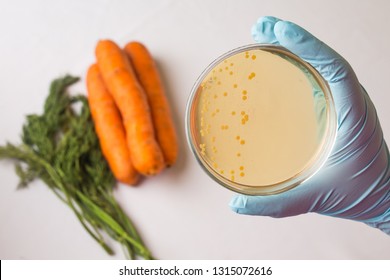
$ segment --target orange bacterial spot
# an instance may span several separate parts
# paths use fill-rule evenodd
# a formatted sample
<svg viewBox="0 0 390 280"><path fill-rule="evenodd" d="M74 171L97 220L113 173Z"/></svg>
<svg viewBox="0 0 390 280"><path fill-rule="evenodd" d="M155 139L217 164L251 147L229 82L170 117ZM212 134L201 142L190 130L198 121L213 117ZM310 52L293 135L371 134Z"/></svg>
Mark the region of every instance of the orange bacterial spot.
<svg viewBox="0 0 390 280"><path fill-rule="evenodd" d="M226 130L230 127L228 125L221 125L221 130Z"/></svg>

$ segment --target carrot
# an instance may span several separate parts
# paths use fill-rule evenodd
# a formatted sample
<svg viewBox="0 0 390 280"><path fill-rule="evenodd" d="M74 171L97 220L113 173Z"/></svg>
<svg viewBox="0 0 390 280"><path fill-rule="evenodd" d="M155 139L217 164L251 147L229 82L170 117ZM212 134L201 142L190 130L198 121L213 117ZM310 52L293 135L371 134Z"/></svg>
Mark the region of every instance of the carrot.
<svg viewBox="0 0 390 280"><path fill-rule="evenodd" d="M102 40L97 43L96 52L97 63L105 84L112 95L119 110L122 116L127 138L127 142L130 152L131 159L136 170L142 174L147 175L154 175L162 171L165 166L164 158L161 150L156 138L148 102L144 91L138 81L125 53L113 42L109 40Z"/></svg>
<svg viewBox="0 0 390 280"><path fill-rule="evenodd" d="M178 155L178 142L174 124L168 100L167 100L164 87L156 65L148 49L142 44L138 42L131 42L126 45L124 49L130 59L130 61L139 80L146 93L150 107L157 138L163 153L167 166L170 166L174 164Z"/></svg>
<svg viewBox="0 0 390 280"><path fill-rule="evenodd" d="M106 88L104 84L96 64L92 64L88 70L86 79L89 105L96 132L98 137L102 152L108 163L112 172L117 180L127 184L133 185L137 183L139 178L139 175L132 165L129 152L126 141L126 136L121 117L112 97Z"/></svg>

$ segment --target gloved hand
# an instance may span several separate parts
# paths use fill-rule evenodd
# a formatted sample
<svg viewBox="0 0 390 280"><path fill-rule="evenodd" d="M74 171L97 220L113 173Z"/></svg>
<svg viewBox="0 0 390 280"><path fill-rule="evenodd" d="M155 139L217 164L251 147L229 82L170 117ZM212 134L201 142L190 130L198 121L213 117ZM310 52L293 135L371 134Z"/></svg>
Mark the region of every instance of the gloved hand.
<svg viewBox="0 0 390 280"><path fill-rule="evenodd" d="M251 30L254 40L260 43L266 43L279 44L309 63L325 78L329 85L333 95L337 113L338 125L337 138L330 156L320 171L307 181L295 188L284 193L267 196L249 196L239 195L234 197L230 203L232 210L241 214L281 217L292 216L310 212L359 221L380 229L390 235L390 170L389 153L382 132L375 108L366 92L359 82L354 72L348 62L328 46L305 30L295 24L272 17L261 17Z"/></svg>

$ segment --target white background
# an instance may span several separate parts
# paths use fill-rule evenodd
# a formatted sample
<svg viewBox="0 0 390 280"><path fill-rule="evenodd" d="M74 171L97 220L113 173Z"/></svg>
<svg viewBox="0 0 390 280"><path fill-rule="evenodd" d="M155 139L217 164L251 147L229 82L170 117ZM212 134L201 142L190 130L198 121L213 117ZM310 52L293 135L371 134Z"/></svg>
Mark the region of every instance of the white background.
<svg viewBox="0 0 390 280"><path fill-rule="evenodd" d="M185 141L184 122L185 105L194 80L214 58L231 49L252 42L250 31L252 25L261 15L272 15L298 23L340 52L351 64L376 105L386 139L390 140L390 100L389 83L390 47L389 18L390 2L383 0L362 1L344 0L312 1L260 1L182 1L178 0L156 1L115 1L111 0L79 1L38 1L0 0L0 144L19 141L21 129L26 113L40 113L51 80L66 73L84 77L87 68L94 60L94 48L98 39L109 38L122 45L131 40L139 40L146 44L155 57L162 72L173 110L180 139L180 158L174 167L159 176L146 180L138 189L120 185L116 192L118 200L137 225L151 251L159 259L390 259L390 237L379 231L357 222L310 214L282 219L243 216L233 213L227 205L233 193L217 185L200 168L191 154ZM124 257L119 246L112 243L118 254L110 258L84 231L71 211L63 204L40 182L33 183L27 190L16 190L17 179L10 161L1 161L0 166L0 259L120 259ZM75 91L85 92L84 80L74 87Z"/></svg>

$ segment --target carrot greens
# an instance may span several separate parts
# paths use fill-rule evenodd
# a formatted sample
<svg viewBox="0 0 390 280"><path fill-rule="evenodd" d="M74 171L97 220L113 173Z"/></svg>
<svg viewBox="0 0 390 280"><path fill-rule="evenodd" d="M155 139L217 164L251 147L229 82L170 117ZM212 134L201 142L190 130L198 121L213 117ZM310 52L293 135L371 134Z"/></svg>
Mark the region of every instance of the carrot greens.
<svg viewBox="0 0 390 280"><path fill-rule="evenodd" d="M22 143L17 145L8 143L4 146L0 146L0 159L14 159L16 173L20 179L19 187L25 187L35 179L40 179L65 203L69 206L85 229L102 247L109 254L114 254L103 236L107 235L123 245L128 258L137 258L152 259L152 255L145 245L130 219L124 212L115 199L112 191L116 181L102 154L91 117L87 99L82 95L71 96L67 92L68 87L77 82L78 78L67 75L53 81L41 115L36 114L28 115L22 130Z"/></svg>

